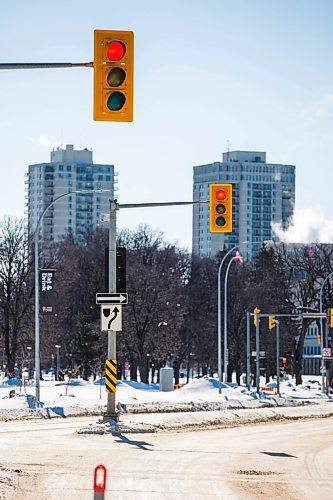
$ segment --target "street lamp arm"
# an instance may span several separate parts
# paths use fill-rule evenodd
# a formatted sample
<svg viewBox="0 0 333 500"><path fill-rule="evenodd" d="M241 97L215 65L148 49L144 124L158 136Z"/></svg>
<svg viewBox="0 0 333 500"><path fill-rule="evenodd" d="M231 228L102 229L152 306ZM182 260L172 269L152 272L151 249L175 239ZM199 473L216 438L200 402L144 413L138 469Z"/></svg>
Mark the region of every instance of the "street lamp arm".
<svg viewBox="0 0 333 500"><path fill-rule="evenodd" d="M66 196L79 194L105 192L111 192L111 190L96 189L94 190L77 190L65 193L54 199L42 212L37 222L34 234L34 247L35 283L35 353L35 371L36 399L36 404L38 405L40 401L40 347L39 324L39 270L38 247L38 237L40 225L44 216L51 206L52 206L58 201Z"/></svg>
<svg viewBox="0 0 333 500"><path fill-rule="evenodd" d="M60 195L56 198L44 209L39 218L35 229L35 236L38 231L41 222L44 216L49 209L51 207L59 200L70 195L77 194L100 193L98 192L111 192L111 190L99 189L97 190L78 190L67 192L61 195Z"/></svg>
<svg viewBox="0 0 333 500"><path fill-rule="evenodd" d="M321 286L320 291L320 312L322 312L322 296L324 287L327 281L333 276L333 272L332 272L326 276Z"/></svg>
<svg viewBox="0 0 333 500"><path fill-rule="evenodd" d="M239 245L234 245L223 257L219 265L218 272L218 288L217 292L218 314L218 390L221 394L222 367L221 360L222 356L222 342L221 338L222 334L221 307L221 270L224 263L226 259L234 250L238 249ZM247 240L240 243L247 245Z"/></svg>
<svg viewBox="0 0 333 500"><path fill-rule="evenodd" d="M320 339L321 359L321 363L322 385L322 393L325 393L325 385L324 381L325 377L324 370L325 372L325 362L323 356L324 341L323 338L323 318L320 318ZM324 279L320 289L319 300L319 305L320 313L322 313L322 296L324 287L327 281L333 276L333 272L331 272Z"/></svg>

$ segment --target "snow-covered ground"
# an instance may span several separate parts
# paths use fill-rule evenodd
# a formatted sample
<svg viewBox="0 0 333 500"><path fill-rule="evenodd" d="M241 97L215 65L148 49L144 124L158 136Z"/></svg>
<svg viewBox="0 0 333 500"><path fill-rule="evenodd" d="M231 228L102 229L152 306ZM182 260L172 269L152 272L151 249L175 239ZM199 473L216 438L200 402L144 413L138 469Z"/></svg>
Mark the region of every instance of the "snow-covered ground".
<svg viewBox="0 0 333 500"><path fill-rule="evenodd" d="M140 382L128 381L117 381L116 401L125 408L135 408L149 406L158 407L161 412L165 406L171 412L173 407L178 412L180 405L206 405L207 409L216 409L217 404L233 402L245 407L252 407L255 402L260 402L254 387L250 392L245 387L234 384L222 384L222 394L218 390L218 382L216 378L204 377L194 380L178 389L168 392L160 392L158 384L144 384ZM70 410L101 411L108 401L104 381L100 380L88 382L81 380L75 380L60 382L46 380L41 382L40 392L41 406L45 410L49 409L53 414L64 415ZM30 411L34 406L35 385L33 381L20 386L20 380L0 380L0 412L3 416L6 410L16 411L23 410ZM321 393L320 377L303 377L303 386L296 386L294 379L282 381L280 385L280 393L283 405L283 399L289 402L296 401L303 401L318 402L328 400L327 396ZM261 399L275 397L276 382L268 384L274 391L270 394L263 395ZM9 397L10 391L14 391L15 397Z"/></svg>

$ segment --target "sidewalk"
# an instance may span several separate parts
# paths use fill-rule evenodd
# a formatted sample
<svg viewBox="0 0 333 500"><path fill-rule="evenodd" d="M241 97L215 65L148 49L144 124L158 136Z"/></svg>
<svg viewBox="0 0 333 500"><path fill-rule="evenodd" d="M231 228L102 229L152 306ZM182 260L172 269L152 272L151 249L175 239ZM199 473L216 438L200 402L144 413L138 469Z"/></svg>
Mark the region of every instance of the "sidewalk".
<svg viewBox="0 0 333 500"><path fill-rule="evenodd" d="M113 421L102 423L102 419L99 419L98 423L93 423L88 426L76 431L81 434L128 433L151 433L167 431L202 430L213 427L218 428L236 427L240 425L280 421L296 420L314 418L333 418L333 401L328 401L324 403L303 406L247 409L190 412L130 414L121 415L118 424Z"/></svg>

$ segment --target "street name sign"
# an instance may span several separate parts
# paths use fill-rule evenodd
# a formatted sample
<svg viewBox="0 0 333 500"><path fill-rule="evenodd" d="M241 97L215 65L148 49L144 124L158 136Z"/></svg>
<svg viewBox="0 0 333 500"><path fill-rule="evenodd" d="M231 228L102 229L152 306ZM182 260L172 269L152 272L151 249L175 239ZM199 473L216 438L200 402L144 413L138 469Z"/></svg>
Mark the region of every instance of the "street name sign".
<svg viewBox="0 0 333 500"><path fill-rule="evenodd" d="M126 293L96 293L96 304L119 304L123 305L128 303L128 294Z"/></svg>

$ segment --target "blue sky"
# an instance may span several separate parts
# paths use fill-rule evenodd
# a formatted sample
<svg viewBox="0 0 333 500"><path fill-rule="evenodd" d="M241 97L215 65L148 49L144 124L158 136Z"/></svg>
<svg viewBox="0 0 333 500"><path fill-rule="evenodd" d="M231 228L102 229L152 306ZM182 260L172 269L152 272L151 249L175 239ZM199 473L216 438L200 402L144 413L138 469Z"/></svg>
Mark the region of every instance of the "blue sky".
<svg viewBox="0 0 333 500"><path fill-rule="evenodd" d="M0 71L0 81L2 180L0 187L0 215L24 216L24 175L29 164L49 161L49 150L61 143L93 149L95 162L113 163L119 173L119 201L123 203L192 200L192 166L220 160L229 140L230 148L266 151L268 162L296 164L296 208L300 213L308 209L319 210L329 232L333 226L332 180L333 94L332 41L333 2L329 0L226 0L110 1L60 0L56 2L15 0L0 3L0 62L80 62L93 60L93 29L116 29L133 30L135 34L135 111L133 123L94 122L92 118L92 68ZM143 223L164 232L167 240L191 247L191 207L120 210L118 226L134 228Z"/></svg>

